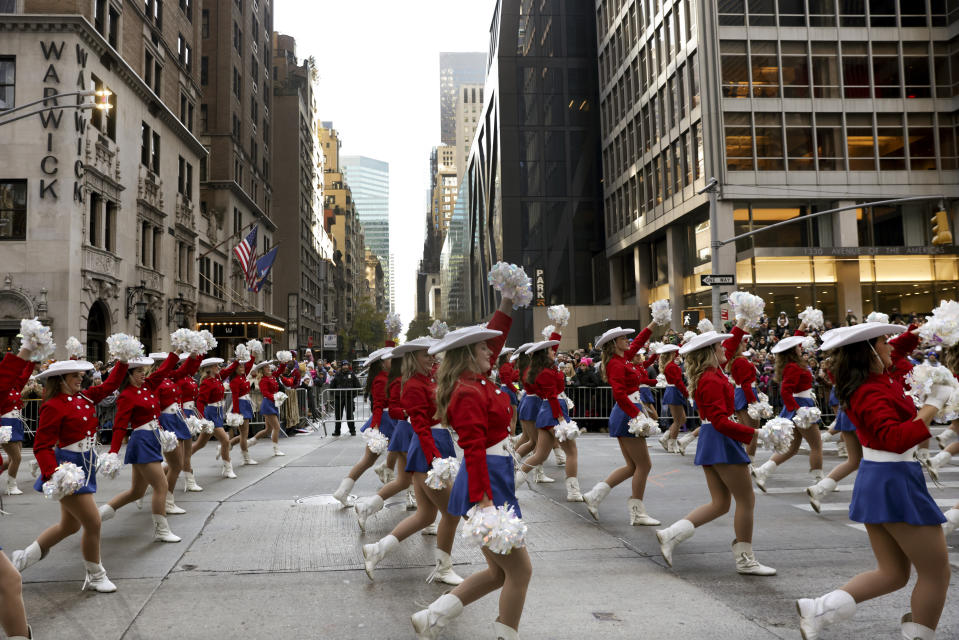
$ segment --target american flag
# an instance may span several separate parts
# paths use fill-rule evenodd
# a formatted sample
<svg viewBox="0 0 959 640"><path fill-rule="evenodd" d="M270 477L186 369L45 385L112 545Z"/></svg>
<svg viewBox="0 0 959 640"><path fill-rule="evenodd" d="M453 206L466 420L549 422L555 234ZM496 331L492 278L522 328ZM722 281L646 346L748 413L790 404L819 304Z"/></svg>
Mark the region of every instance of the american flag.
<svg viewBox="0 0 959 640"><path fill-rule="evenodd" d="M258 225L254 225L249 234L235 247L233 251L236 256L245 276L247 286L251 287L254 281L256 273L253 267L255 263L255 253Z"/></svg>

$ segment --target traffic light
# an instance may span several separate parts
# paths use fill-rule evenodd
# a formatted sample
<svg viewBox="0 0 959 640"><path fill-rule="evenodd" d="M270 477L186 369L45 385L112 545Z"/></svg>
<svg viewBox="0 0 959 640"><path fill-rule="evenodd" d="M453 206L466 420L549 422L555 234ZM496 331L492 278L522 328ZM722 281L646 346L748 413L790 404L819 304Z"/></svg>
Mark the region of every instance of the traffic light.
<svg viewBox="0 0 959 640"><path fill-rule="evenodd" d="M936 212L935 216L930 220L933 224L932 233L933 231L932 245L943 245L952 244L953 238L949 226L948 215L946 211L942 210Z"/></svg>

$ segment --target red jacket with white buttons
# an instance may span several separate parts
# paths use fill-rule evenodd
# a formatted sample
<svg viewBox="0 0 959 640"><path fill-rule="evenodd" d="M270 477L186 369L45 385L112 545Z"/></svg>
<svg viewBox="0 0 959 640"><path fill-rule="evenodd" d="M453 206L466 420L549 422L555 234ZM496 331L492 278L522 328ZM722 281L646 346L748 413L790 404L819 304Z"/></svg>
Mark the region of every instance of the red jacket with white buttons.
<svg viewBox="0 0 959 640"><path fill-rule="evenodd" d="M21 391L29 379L33 372L35 363L31 361L24 361L12 354L8 354L4 359L4 365L11 367L11 373L14 377L9 383L9 388L6 383L0 389L0 415L10 412L16 409L22 409L23 405L21 397ZM8 363L9 358L14 358L17 362L12 360ZM6 393L2 390L9 389Z"/></svg>
<svg viewBox="0 0 959 640"><path fill-rule="evenodd" d="M164 409L171 405L180 401L181 390L178 383L184 378L190 377L197 372L201 360L199 356L193 355L186 360L174 371L167 377L161 381L157 389L161 409Z"/></svg>
<svg viewBox="0 0 959 640"><path fill-rule="evenodd" d="M179 359L177 353L171 353L153 373L146 377L141 387L136 387L131 384L122 391L117 400L116 416L114 422L110 453L117 453L120 449L127 430L131 431L142 425L158 418L161 411L159 396L157 391L162 381L172 374L175 366Z"/></svg>
<svg viewBox="0 0 959 640"><path fill-rule="evenodd" d="M236 369L239 362L235 361L227 367L221 370L217 376L208 376L201 381L197 393L196 401L197 413L199 417L203 417L206 405L224 400L225 392L225 388L222 381L230 377Z"/></svg>

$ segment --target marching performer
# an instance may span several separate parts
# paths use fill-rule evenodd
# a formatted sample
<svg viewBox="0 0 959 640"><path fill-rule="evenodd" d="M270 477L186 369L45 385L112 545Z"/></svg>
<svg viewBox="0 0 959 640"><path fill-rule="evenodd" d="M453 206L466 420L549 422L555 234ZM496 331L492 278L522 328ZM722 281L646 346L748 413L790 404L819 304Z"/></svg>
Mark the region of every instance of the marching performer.
<svg viewBox="0 0 959 640"><path fill-rule="evenodd" d="M269 438L272 443L274 456L285 456L278 446L280 429L279 410L276 399L276 395L280 390L280 381L288 388L296 387L296 372L291 376L282 376L272 361L267 361L257 365L252 369L260 375L258 386L262 397L260 412L264 420L265 428L248 441L253 445L262 438Z"/></svg>
<svg viewBox="0 0 959 640"><path fill-rule="evenodd" d="M399 386L400 390L399 404L406 413L414 432L408 448L406 471L412 474L414 489L416 493L416 512L399 523L389 534L373 544L364 545L363 550L366 572L371 579L376 565L401 542L417 531L431 527L439 511L441 518L437 530L437 546L435 550L435 567L428 580L457 586L464 580L453 571L450 555L459 518L448 512L450 487L436 489L427 485L426 480L434 459L457 457L449 430L436 421L436 385L431 375L434 359L426 350L440 341L425 337L412 340L393 349L393 358L402 358L402 381Z"/></svg>
<svg viewBox="0 0 959 640"><path fill-rule="evenodd" d="M656 533L665 562L672 567L672 555L676 546L693 536L695 529L729 512L731 498L736 500L734 520L735 538L732 545L737 572L741 574L764 576L776 575L776 570L758 563L752 549L752 541L755 498L748 470L749 459L744 448L755 436L755 429L729 419L734 411L734 389L722 369L726 356L722 342L736 337L731 334L719 334L714 331L707 331L689 340L678 352L683 356L694 400L702 420L701 432L694 463L703 468L712 501L695 509L684 518Z"/></svg>
<svg viewBox="0 0 959 640"><path fill-rule="evenodd" d="M757 375L756 368L746 355L747 351L747 339L741 339L736 349L727 362L726 370L732 378L735 385L734 404L737 421L754 429L758 429L760 425L759 420L751 417L748 412L748 405L759 402L756 389ZM755 456L756 440L752 440L747 446L747 454L751 457Z"/></svg>
<svg viewBox="0 0 959 640"><path fill-rule="evenodd" d="M251 386L247 374L252 375L255 362L255 356L251 356L248 362L239 362L229 382L232 402L232 412L242 416L243 422L238 428L239 434L230 439L230 447L238 443L240 444L242 458L245 465L255 465L259 463L250 455L248 446L249 428L250 421L254 418L253 404L250 395Z"/></svg>
<svg viewBox="0 0 959 640"><path fill-rule="evenodd" d="M793 419L800 407L815 407L812 372L803 360L802 344L805 339L805 323L803 323L793 336L784 338L769 350L776 355L774 379L780 383L780 394L784 405L779 417ZM816 482L823 478L822 466L823 462L821 435L817 423L801 429L797 425L790 450L784 454L776 453L762 465L751 469L751 473L757 486L765 493L769 476L782 464L791 458L798 452L804 438L810 447L809 459L810 473Z"/></svg>
<svg viewBox="0 0 959 640"><path fill-rule="evenodd" d="M196 400L199 387L193 375L189 375L182 378L178 383L179 401L184 419L197 415L196 406ZM191 462L193 450L193 443L192 439L183 442L183 472L185 480L184 492L199 492L203 490L196 482Z"/></svg>
<svg viewBox="0 0 959 640"><path fill-rule="evenodd" d="M364 396L371 402L372 411L371 416L361 431L372 428L379 431L388 438L393 434L393 422L388 413L386 390L392 348L384 347L371 353L367 360L368 374ZM368 447L364 447L363 457L352 468L346 477L342 479L333 497L342 503L344 507L353 506L354 500L349 494L357 479L376 462L380 454L373 454Z"/></svg>
<svg viewBox="0 0 959 640"><path fill-rule="evenodd" d="M131 487L99 508L101 521L111 520L120 508L142 497L148 486L152 487L152 509L155 541L170 542L179 542L180 538L172 533L166 518L168 504L167 497L167 480L161 466L163 460L160 431L165 431L159 421L161 412L158 388L161 382L170 375L179 359L179 353L171 352L158 368L148 376L147 371L155 362L150 358L137 358L129 362L129 370L120 388L110 450L110 454L118 454L129 429L130 433L125 455L124 463L132 466ZM193 366L187 361L183 367Z"/></svg>
<svg viewBox="0 0 959 640"><path fill-rule="evenodd" d="M528 430L523 425L523 421L519 418L526 395L525 375L529 362L529 357L525 352L533 343L522 343L509 357L509 361L515 373L517 394L517 403L514 421L520 425L520 433L518 439L513 439L518 454L526 455L535 447L535 425Z"/></svg>
<svg viewBox="0 0 959 640"><path fill-rule="evenodd" d="M166 515L185 513L185 510L175 504L174 496L177 479L185 463L185 452L192 449L192 434L187 426L179 403L180 395L180 381L186 378L192 378L198 369L201 360L199 356L194 354L169 375L161 380L156 390L161 410L159 421L161 427L176 434L177 447L171 451L162 453L167 463L166 476L167 482ZM168 353L152 353L148 356L153 360L155 366L169 357Z"/></svg>
<svg viewBox="0 0 959 640"><path fill-rule="evenodd" d="M656 381L649 378L648 371L659 356L650 348L648 357L643 357L641 351L636 354L632 360L633 366L640 379L640 402L645 407L645 411L648 416L658 422L659 416L656 406L655 397L651 389L656 385Z"/></svg>
<svg viewBox="0 0 959 640"><path fill-rule="evenodd" d="M7 455L8 460L6 472L0 475L0 489L7 495L20 495L24 492L19 489L16 478L21 461L21 451L24 438L24 427L21 412L23 405L21 393L33 372L35 366L35 362L26 362L17 373L16 378L11 381L5 394L0 391L0 425L11 427L12 434L10 440L0 446Z"/></svg>
<svg viewBox="0 0 959 640"><path fill-rule="evenodd" d="M4 554L0 553L0 625L9 640L29 640L33 637L31 628L28 624L22 594L22 581L21 576L12 563Z"/></svg>
<svg viewBox="0 0 959 640"><path fill-rule="evenodd" d="M829 404L836 407L835 422L832 428L838 432L844 444L847 455L846 460L832 469L828 475L813 485L806 488L806 493L809 498L810 504L816 513L820 513L822 502L829 494L835 490L840 481L858 469L862 458L862 449L856 434L856 429L839 402L835 386L830 392ZM826 367L831 366L827 362Z"/></svg>
<svg viewBox="0 0 959 640"><path fill-rule="evenodd" d="M510 348L504 348L498 362L497 371L500 388L509 396L511 404L515 409L519 406L518 391L519 374L512 363L511 353L516 349ZM511 426L511 435L515 434L517 418L517 415L514 410Z"/></svg>
<svg viewBox="0 0 959 640"><path fill-rule="evenodd" d="M486 378L504 343L511 324L512 299L505 297L486 328L477 326L449 335L429 350L433 353L446 352L437 374L437 415L440 422L449 424L458 434L458 442L464 452L464 459L451 492L449 513L464 516L474 505L480 509L496 505L511 505L520 517L513 481L513 460L509 452L509 427L512 410L508 397ZM467 605L500 588L499 614L493 628L498 639L515 640L532 570L529 555L525 547L515 548L508 554L496 554L484 546L482 550L489 567L473 574L452 590L412 616L412 624L419 638L435 638Z"/></svg>
<svg viewBox="0 0 959 640"><path fill-rule="evenodd" d="M81 548L86 571L83 588L99 592L114 592L117 588L109 579L101 563L100 542L101 520L93 495L96 491L96 469L97 457L95 451L97 427L96 404L117 390L129 370L126 362L116 363L105 381L81 392L83 374L93 369L92 363L79 360L57 361L36 376L44 384L43 403L40 409L34 444L34 452L41 474L34 486L40 492L45 481L50 480L60 464L71 461L86 474L86 483L73 494L60 499L60 521L45 530L26 549L12 552L12 562L20 573L47 555L51 547L82 528ZM21 349L19 365L25 358L25 351ZM15 356L6 355L4 363Z"/></svg>
<svg viewBox="0 0 959 640"><path fill-rule="evenodd" d="M878 567L858 575L840 588L815 599L797 600L801 632L805 640L815 640L824 626L852 618L858 603L901 589L908 581L912 565L916 567L918 578L911 597L912 611L901 618L902 638L924 640L934 638L949 584L950 574L947 550L941 525L946 519L928 492L920 464L913 459L916 446L930 437L929 426L934 416L946 405L952 388L940 384L932 387L918 413L912 399L906 396L900 382L889 372L893 364L886 336L900 333L904 327L874 322L833 330L822 346L823 350L834 351L829 363L837 385L837 395L853 424L863 449L863 458L855 482L849 514L851 520L865 524Z"/></svg>
<svg viewBox="0 0 959 640"><path fill-rule="evenodd" d="M211 357L203 360L200 366L200 372L201 378L197 394L196 405L198 415L204 419L214 422L214 429L212 435L204 432L199 435L192 448L193 455L206 446L211 437L215 438L219 442L220 448L219 457L222 458L221 477L232 479L237 477L233 470L230 458L230 448L229 439L224 428L224 419L225 415L224 406L225 388L223 382L232 375L239 363L235 361L225 368L221 369L224 359L217 357Z"/></svg>
<svg viewBox="0 0 959 640"><path fill-rule="evenodd" d="M959 427L959 419L952 421L950 425L937 436L937 440L943 449L935 455L923 458L922 462L934 480L938 482L941 468L950 462L954 456L959 455L959 441L951 441ZM959 345L945 348L942 361L944 365L956 376L959 371Z"/></svg>
<svg viewBox="0 0 959 640"><path fill-rule="evenodd" d="M663 407L668 406L672 420L669 430L659 441L666 451L670 453L678 453L679 451L677 439L681 428L686 425L687 416L686 411L688 392L683 380L683 372L676 362L676 355L680 348L678 345L666 344L658 348L659 364L659 369L664 374L667 384L662 401Z"/></svg>
<svg viewBox="0 0 959 640"><path fill-rule="evenodd" d="M632 478L631 495L628 501L630 525L656 526L661 523L647 514L643 501L647 478L651 469L651 462L645 438L638 437L629 430L629 421L643 413L642 400L639 391L641 383L656 383L645 376L645 369L630 367L629 362L650 337L655 324L651 323L630 342L625 337L634 331L617 327L606 331L596 342L596 348L602 349L602 373L610 385L615 403L609 418L609 436L616 438L626 464L610 473L604 481L597 484L583 496L590 515L598 521L598 505L607 497L611 488L628 479Z"/></svg>

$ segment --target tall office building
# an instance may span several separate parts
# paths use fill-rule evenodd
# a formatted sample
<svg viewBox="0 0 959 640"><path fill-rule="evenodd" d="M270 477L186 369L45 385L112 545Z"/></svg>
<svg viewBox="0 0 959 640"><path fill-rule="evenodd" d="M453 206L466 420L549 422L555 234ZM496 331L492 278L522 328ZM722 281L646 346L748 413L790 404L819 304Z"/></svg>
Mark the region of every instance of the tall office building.
<svg viewBox="0 0 959 640"><path fill-rule="evenodd" d="M795 314L809 304L823 310L827 318L839 320L850 310L859 318L874 310L892 313L926 312L945 298L956 298L958 266L956 246L932 246L930 217L944 206L954 226L959 208L957 118L950 101L959 91L959 65L952 38L959 15L942 2L711 2L680 0L652 3L630 0L597 2L606 228L613 301L637 305L642 318L648 314L648 302L668 297L677 316L684 309L708 309L711 291L702 285L699 276L711 270L710 219L706 194L697 194L713 176L718 181L717 230L720 240L820 211L889 198L943 195L938 199L887 206L867 206L796 223L725 246L718 253L722 274L736 274L737 287L762 295L769 311Z"/></svg>
<svg viewBox="0 0 959 640"><path fill-rule="evenodd" d="M481 52L440 52L440 93L441 115L441 140L443 144L452 146L456 144L456 108L458 91L464 85L484 84L486 74L486 54Z"/></svg>
<svg viewBox="0 0 959 640"><path fill-rule="evenodd" d="M357 215L363 227L365 238L365 246L369 248L374 256L380 260L384 274L390 275L389 167L389 163L363 156L341 156L340 161L344 176L350 187ZM392 288L392 283L389 279L386 279L387 299Z"/></svg>
<svg viewBox="0 0 959 640"><path fill-rule="evenodd" d="M466 159L482 113L484 98L484 84L474 84L472 85L464 85L457 91L456 110L456 140L455 165L458 173L458 177L462 175L466 165Z"/></svg>

